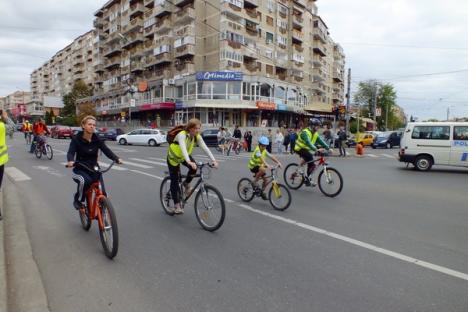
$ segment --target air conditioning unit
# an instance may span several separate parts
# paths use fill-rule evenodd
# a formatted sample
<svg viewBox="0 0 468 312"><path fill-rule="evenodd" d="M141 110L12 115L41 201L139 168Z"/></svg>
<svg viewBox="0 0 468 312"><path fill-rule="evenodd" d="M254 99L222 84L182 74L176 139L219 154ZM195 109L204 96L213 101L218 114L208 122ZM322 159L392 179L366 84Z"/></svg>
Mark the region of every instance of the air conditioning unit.
<svg viewBox="0 0 468 312"><path fill-rule="evenodd" d="M169 79L168 82L169 85L175 85L175 79Z"/></svg>

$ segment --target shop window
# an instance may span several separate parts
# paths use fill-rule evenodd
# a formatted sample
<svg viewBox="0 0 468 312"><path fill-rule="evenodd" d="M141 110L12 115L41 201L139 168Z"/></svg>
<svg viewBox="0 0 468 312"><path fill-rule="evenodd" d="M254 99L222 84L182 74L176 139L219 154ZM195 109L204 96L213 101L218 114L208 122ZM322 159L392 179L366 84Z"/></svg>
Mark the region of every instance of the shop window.
<svg viewBox="0 0 468 312"><path fill-rule="evenodd" d="M192 82L194 83L188 83L187 90L187 94L186 94L188 99L195 99L196 91L196 82Z"/></svg>
<svg viewBox="0 0 468 312"><path fill-rule="evenodd" d="M198 81L197 84L198 95L198 99L211 99L211 82L203 81Z"/></svg>
<svg viewBox="0 0 468 312"><path fill-rule="evenodd" d="M217 81L213 82L213 99L226 99L226 82L220 82Z"/></svg>
<svg viewBox="0 0 468 312"><path fill-rule="evenodd" d="M240 99L241 89L241 83L239 82L228 82L228 99L235 100L237 99L238 100Z"/></svg>

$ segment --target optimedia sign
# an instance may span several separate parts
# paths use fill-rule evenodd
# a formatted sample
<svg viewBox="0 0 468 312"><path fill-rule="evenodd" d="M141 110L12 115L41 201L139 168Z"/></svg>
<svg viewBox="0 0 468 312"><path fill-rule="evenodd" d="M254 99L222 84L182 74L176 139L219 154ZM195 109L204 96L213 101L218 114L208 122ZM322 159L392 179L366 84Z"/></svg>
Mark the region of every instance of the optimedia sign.
<svg viewBox="0 0 468 312"><path fill-rule="evenodd" d="M242 81L243 79L243 73L241 72L221 72L217 71L219 72L197 72L196 75L196 79L202 81Z"/></svg>

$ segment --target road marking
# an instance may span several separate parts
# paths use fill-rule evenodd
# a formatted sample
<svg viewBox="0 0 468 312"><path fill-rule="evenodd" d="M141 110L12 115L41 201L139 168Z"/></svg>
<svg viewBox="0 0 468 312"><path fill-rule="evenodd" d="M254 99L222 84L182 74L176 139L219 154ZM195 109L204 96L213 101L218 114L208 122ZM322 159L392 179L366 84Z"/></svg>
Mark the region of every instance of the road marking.
<svg viewBox="0 0 468 312"><path fill-rule="evenodd" d="M225 202L230 203L234 203L235 201L230 199L224 198Z"/></svg>
<svg viewBox="0 0 468 312"><path fill-rule="evenodd" d="M6 167L4 170L10 178L17 182L31 180L31 178L15 167Z"/></svg>
<svg viewBox="0 0 468 312"><path fill-rule="evenodd" d="M244 204L238 204L238 206L249 211L283 222L297 226L301 228L327 236L376 252L391 257L410 263L457 278L468 281L468 274L441 266L434 264L386 249L370 244L345 236L303 223L256 209Z"/></svg>
<svg viewBox="0 0 468 312"><path fill-rule="evenodd" d="M395 155L383 154L382 155L382 156L393 159L397 158L396 157Z"/></svg>
<svg viewBox="0 0 468 312"><path fill-rule="evenodd" d="M374 158L378 158L378 156L374 154L366 154L364 155L370 157Z"/></svg>
<svg viewBox="0 0 468 312"><path fill-rule="evenodd" d="M67 153L65 151L59 150L54 147L52 147L53 149L54 154L59 155L66 155Z"/></svg>
<svg viewBox="0 0 468 312"><path fill-rule="evenodd" d="M57 170L53 168L51 168L47 166L33 166L33 168L47 172L49 174L59 177L63 177L66 176L62 174Z"/></svg>
<svg viewBox="0 0 468 312"><path fill-rule="evenodd" d="M112 146L112 150L116 150L122 152L134 153L138 151L136 150L123 148L115 146Z"/></svg>
<svg viewBox="0 0 468 312"><path fill-rule="evenodd" d="M146 165L145 165L132 162L127 160L123 160L123 162L125 165L129 165L140 168L145 169L150 169L154 167Z"/></svg>
<svg viewBox="0 0 468 312"><path fill-rule="evenodd" d="M164 178L154 175L144 172L137 170L130 170L130 171L144 175L155 178L161 180L165 179Z"/></svg>
<svg viewBox="0 0 468 312"><path fill-rule="evenodd" d="M160 162L147 160L138 158L128 158L131 160L147 163L161 166L166 166L167 168L167 163Z"/></svg>

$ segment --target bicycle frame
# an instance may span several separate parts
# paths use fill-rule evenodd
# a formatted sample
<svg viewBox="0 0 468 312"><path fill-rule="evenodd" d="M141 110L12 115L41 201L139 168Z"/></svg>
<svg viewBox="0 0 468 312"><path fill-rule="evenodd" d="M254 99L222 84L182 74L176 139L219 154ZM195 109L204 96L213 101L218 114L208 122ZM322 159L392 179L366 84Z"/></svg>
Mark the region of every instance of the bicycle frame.
<svg viewBox="0 0 468 312"><path fill-rule="evenodd" d="M188 200L188 199L192 196L201 184L201 188L203 188L205 178L203 173L202 172L202 168L207 164L203 164L197 168L201 171L193 176L193 178L199 178L189 194L184 198L182 191L183 179L187 177L187 175L181 175L179 170L179 188L181 191L181 201L184 205Z"/></svg>
<svg viewBox="0 0 468 312"><path fill-rule="evenodd" d="M277 178L276 173L277 167L273 167L275 168L271 168L271 175L262 177L261 179L265 179L266 183L265 181L264 189L266 189L269 184L271 183L274 191L275 193L275 195L280 196L280 192L278 186L277 188L278 183L277 182Z"/></svg>
<svg viewBox="0 0 468 312"><path fill-rule="evenodd" d="M102 230L104 229L104 225L100 209L98 209L98 204L101 199L106 198L102 191L101 183L102 182L98 181L93 183L92 184L86 194L88 209L89 216L91 220L96 219L98 220L99 229Z"/></svg>

